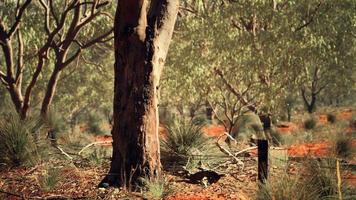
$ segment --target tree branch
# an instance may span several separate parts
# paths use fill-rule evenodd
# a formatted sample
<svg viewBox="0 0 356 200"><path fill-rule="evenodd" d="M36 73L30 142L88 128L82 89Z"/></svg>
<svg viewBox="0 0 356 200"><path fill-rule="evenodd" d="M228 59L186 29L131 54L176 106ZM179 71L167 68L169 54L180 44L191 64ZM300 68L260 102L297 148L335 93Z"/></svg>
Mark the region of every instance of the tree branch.
<svg viewBox="0 0 356 200"><path fill-rule="evenodd" d="M313 22L314 18L316 15L322 4L322 1L320 1L317 6L316 6L311 14L311 16L310 16L308 21L307 21L303 24L296 28L294 32L297 32L301 30L309 25Z"/></svg>
<svg viewBox="0 0 356 200"><path fill-rule="evenodd" d="M223 82L227 87L238 99L243 105L247 105L248 103L246 99L244 98L243 97L241 93L234 89L232 85L229 83L228 82L224 76L221 70L220 70L216 68L214 68L215 73L221 78Z"/></svg>
<svg viewBox="0 0 356 200"><path fill-rule="evenodd" d="M60 70L61 70L71 63L73 61L79 56L81 52L81 48L80 48L73 54L75 55L73 55L65 61L63 62L60 68Z"/></svg>
<svg viewBox="0 0 356 200"><path fill-rule="evenodd" d="M113 28L110 29L110 30L103 34L87 42L80 47L83 48L87 48L97 43L107 42L108 41L112 39L112 37L106 38L113 33Z"/></svg>
<svg viewBox="0 0 356 200"><path fill-rule="evenodd" d="M50 21L50 9L48 5L43 1L45 0L39 0L40 3L45 10L45 30L48 35L49 35L51 31L50 30L49 19Z"/></svg>
<svg viewBox="0 0 356 200"><path fill-rule="evenodd" d="M26 0L24 4L18 9L18 11L16 15L15 22L10 29L7 35L8 38L11 38L14 33L17 29L22 19L23 14L25 10L31 2L33 0Z"/></svg>
<svg viewBox="0 0 356 200"><path fill-rule="evenodd" d="M49 0L49 4L50 10L51 13L53 18L54 18L56 24L58 27L59 21L58 17L55 13L55 8L54 10L53 0Z"/></svg>

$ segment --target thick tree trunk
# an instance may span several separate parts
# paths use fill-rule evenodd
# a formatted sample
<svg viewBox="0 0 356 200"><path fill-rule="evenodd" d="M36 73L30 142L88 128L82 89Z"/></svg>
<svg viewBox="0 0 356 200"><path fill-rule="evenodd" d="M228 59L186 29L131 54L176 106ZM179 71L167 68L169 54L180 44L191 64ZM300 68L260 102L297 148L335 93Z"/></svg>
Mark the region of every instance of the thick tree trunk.
<svg viewBox="0 0 356 200"><path fill-rule="evenodd" d="M113 152L111 166L109 173L104 179L99 186L130 186L137 183L139 177L144 177L155 178L159 176L161 169L158 132L158 110L157 106L158 100L158 87L160 75L165 61L177 14L179 5L178 0L119 0L117 9L114 32L115 36L115 56L116 60L115 67L114 123L112 131L113 141Z"/></svg>

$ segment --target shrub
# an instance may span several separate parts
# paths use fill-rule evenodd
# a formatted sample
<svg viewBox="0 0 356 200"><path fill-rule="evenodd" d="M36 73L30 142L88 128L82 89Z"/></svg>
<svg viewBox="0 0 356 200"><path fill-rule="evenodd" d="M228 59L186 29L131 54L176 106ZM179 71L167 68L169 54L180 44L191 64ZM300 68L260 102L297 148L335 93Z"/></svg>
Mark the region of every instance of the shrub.
<svg viewBox="0 0 356 200"><path fill-rule="evenodd" d="M166 180L164 179L150 180L147 178L146 177L143 181L144 188L145 190L144 197L148 199L162 199L166 196L171 192L170 188Z"/></svg>
<svg viewBox="0 0 356 200"><path fill-rule="evenodd" d="M278 177L272 177L268 179L265 185L261 184L256 196L256 200L312 200L317 199L316 189L311 187L307 184L303 184L300 180L299 177L295 177L284 172Z"/></svg>
<svg viewBox="0 0 356 200"><path fill-rule="evenodd" d="M202 131L203 125L198 122L194 120L190 120L180 119L177 118L170 123L167 127L168 131L167 137L163 139L162 143L162 155L166 155L174 158L178 158L178 160L182 160L186 161L188 158L201 153L208 142L208 138L205 137Z"/></svg>
<svg viewBox="0 0 356 200"><path fill-rule="evenodd" d="M21 120L17 114L18 113L9 113L0 120L0 155L1 153L0 161L9 165L14 166L18 166L22 165L31 164L35 159L37 154L37 150L36 145L32 136L33 131L36 131L36 120Z"/></svg>
<svg viewBox="0 0 356 200"><path fill-rule="evenodd" d="M338 199L336 169L336 163L334 159L314 160L308 160L308 161L304 163L304 168L307 173L303 183L308 184L315 188L320 188L318 192L318 199ZM345 199L350 199L348 198L352 193L349 187L343 181L341 184L341 190L343 195Z"/></svg>
<svg viewBox="0 0 356 200"><path fill-rule="evenodd" d="M304 128L308 130L311 130L315 128L317 123L316 119L314 118L310 118L304 121Z"/></svg>
<svg viewBox="0 0 356 200"><path fill-rule="evenodd" d="M67 126L65 120L61 117L57 111L53 110L49 110L49 111L47 114L45 120L44 118L44 123L46 127L48 130L47 134L47 138L50 139L53 144L55 144L60 134L66 131L67 130Z"/></svg>
<svg viewBox="0 0 356 200"><path fill-rule="evenodd" d="M336 122L336 118L335 114L331 113L328 113L327 116L327 121L330 123L335 123Z"/></svg>
<svg viewBox="0 0 356 200"><path fill-rule="evenodd" d="M46 169L44 174L39 177L39 183L41 187L44 191L50 191L60 182L61 178L61 170L57 168L51 167L47 169Z"/></svg>
<svg viewBox="0 0 356 200"><path fill-rule="evenodd" d="M105 133L106 132L102 129L101 125L103 121L103 118L99 115L95 113L90 113L87 120L88 130L91 133L95 135L100 135Z"/></svg>
<svg viewBox="0 0 356 200"><path fill-rule="evenodd" d="M354 150L352 146L352 138L345 136L341 134L337 135L337 136L335 140L334 146L334 150L336 157L341 158L349 158L353 156L354 152Z"/></svg>

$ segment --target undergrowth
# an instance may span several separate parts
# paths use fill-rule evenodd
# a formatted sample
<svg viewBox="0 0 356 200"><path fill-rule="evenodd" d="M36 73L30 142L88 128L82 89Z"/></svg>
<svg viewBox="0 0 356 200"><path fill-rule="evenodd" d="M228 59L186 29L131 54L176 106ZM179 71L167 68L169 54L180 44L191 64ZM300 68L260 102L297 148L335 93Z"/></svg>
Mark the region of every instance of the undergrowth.
<svg viewBox="0 0 356 200"><path fill-rule="evenodd" d="M12 112L2 116L0 120L0 152L1 156L0 158L0 162L5 163L10 166L18 166L22 165L33 164L38 158L36 143L33 134L38 131L40 127L38 124L38 120L35 119L21 120L17 113Z"/></svg>

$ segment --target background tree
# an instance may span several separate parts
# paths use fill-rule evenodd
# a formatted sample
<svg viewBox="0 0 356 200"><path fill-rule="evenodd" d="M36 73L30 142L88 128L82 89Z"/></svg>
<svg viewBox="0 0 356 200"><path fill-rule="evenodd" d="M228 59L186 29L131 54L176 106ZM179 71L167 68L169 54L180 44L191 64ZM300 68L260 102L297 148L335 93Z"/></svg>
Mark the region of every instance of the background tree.
<svg viewBox="0 0 356 200"><path fill-rule="evenodd" d="M32 101L34 97L33 92L40 79L47 78L47 82L44 90L41 95L42 98L41 109L42 116L46 114L53 99L57 86L58 81L63 70L69 66L75 61L78 66L81 51L98 43L102 43L108 41L112 32L112 28L103 26L99 28L95 23L106 23L111 21L110 13L106 12L104 7L108 8L108 2L96 0L92 1L85 1L77 0L57 2L40 0L39 2L32 2L29 0L22 3L19 1L15 4L11 2L7 2L5 7L16 7L16 12L14 17L6 17L11 15L11 9L7 10L1 10L2 17L0 23L0 44L3 50L2 53L5 57L5 61L0 60L0 74L1 81L8 91L10 95L15 108L22 118L26 118ZM29 11L29 17L25 15L25 11ZM44 28L38 26L44 24ZM5 73L1 69L6 68ZM26 33L23 38L22 32ZM40 29L45 31L36 31ZM49 66L53 66L52 70Z"/></svg>

